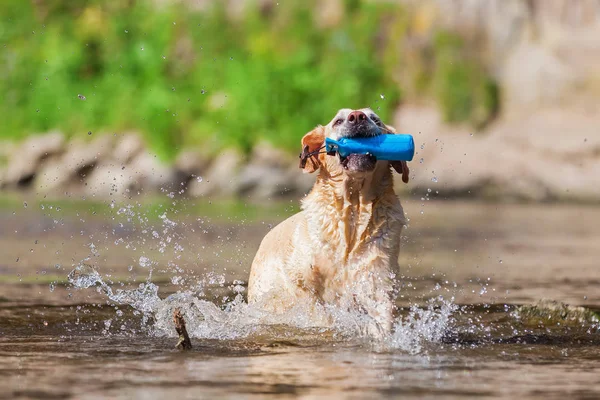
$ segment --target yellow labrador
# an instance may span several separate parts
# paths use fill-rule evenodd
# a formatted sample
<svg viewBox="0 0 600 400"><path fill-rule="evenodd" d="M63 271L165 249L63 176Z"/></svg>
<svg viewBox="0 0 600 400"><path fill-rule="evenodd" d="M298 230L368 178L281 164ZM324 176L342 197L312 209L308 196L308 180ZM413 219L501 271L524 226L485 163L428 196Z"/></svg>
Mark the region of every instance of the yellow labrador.
<svg viewBox="0 0 600 400"><path fill-rule="evenodd" d="M302 138L301 167L305 173L319 172L313 188L302 202L302 211L281 223L265 236L254 259L249 278L248 297L249 303L261 301L265 307L275 312L283 312L301 299L309 299L318 303L340 305L362 311L372 318L373 326L366 329L370 332L391 331L393 318L393 280L396 273L401 231L405 223L404 211L393 189L392 168L401 173L404 183L408 182L409 171L405 162L392 162L377 160L372 155L352 154L345 158L320 152L326 138L363 137L394 133L395 129L384 124L370 108L358 110L341 109L329 124L317 127Z"/></svg>

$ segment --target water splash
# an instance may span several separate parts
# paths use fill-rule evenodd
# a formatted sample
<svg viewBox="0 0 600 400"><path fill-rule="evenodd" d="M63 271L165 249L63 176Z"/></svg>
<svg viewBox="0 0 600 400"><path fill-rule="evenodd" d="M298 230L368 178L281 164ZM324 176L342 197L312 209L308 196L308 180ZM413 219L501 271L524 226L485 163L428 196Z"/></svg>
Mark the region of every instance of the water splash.
<svg viewBox="0 0 600 400"><path fill-rule="evenodd" d="M413 306L407 316L398 320L394 328L394 332L389 343L391 347L401 349L411 353L420 353L423 349L423 345L427 343L435 343L440 342L451 326L453 314L458 310L453 298L449 301L440 296L434 299L431 299L425 309Z"/></svg>
<svg viewBox="0 0 600 400"><path fill-rule="evenodd" d="M426 344L439 342L451 325L453 313L458 309L453 302L439 297L430 301L426 308L411 307L409 313L395 321L393 333L382 336L376 335L367 327L373 326L373 319L364 313L345 307L318 304L302 300L283 313L272 313L260 303L250 305L245 302L242 293L243 287L238 285L237 293L232 299L221 306L198 296L198 291L181 291L162 299L158 296L159 287L152 283L142 283L135 289L114 289L89 265L81 264L69 274L69 280L75 288L86 289L95 286L113 302L120 305L129 305L142 315L142 331L157 337L175 337L172 319L173 313L178 308L186 320L189 334L192 338L225 340L270 338L274 340L284 338L289 339L290 335L313 335L318 332L326 340L358 339L370 341L388 349L399 349L414 354L422 352ZM106 321L109 327L112 321Z"/></svg>
<svg viewBox="0 0 600 400"><path fill-rule="evenodd" d="M94 288L115 305L115 318L104 321L105 332L109 332L114 321L123 316L123 306L131 306L135 315L141 315L141 323L138 332L158 337L176 337L172 319L174 310L179 309L186 320L188 332L192 338L228 340L244 338L278 340L283 338L317 336L323 340L358 340L391 349L399 349L413 353L421 353L428 343L439 342L452 324L452 315L457 310L452 300L445 300L440 297L429 302L425 308L414 306L394 321L393 333L384 333L373 328L374 320L363 311L358 310L351 299L338 305L324 305L308 301L299 301L290 308L282 312L274 312L267 307L268 299L263 303L247 304L244 299L244 282L235 281L227 287L225 276L210 271L200 276L190 276L176 263L182 252L196 250L183 245L186 227L184 222L177 222L164 211L159 212L159 226L152 226L148 218L134 205L119 207L112 206L108 210L116 210L116 216L136 225L134 239L129 239L121 234L128 228L122 224L112 232L114 237L107 237L107 243L116 246L124 246L138 254L128 269L132 274L141 268L147 276L144 282L125 289L122 283L113 283L109 275L103 275L93 266L95 258L101 257L101 251L110 251L110 247L103 248L99 245L89 244L90 256L83 259L67 276L74 289L87 290ZM136 249L147 248L149 243L163 256L173 257L161 271L170 273L170 283L180 290L162 299L159 293L160 287L151 281L153 270L163 268L152 256ZM215 303L215 288L229 292Z"/></svg>

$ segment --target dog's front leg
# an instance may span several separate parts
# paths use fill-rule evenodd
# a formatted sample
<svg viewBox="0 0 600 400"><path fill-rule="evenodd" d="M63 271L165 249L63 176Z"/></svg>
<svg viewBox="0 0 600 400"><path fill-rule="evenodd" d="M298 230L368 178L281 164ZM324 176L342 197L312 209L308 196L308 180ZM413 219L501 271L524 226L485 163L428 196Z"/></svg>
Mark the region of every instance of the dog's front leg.
<svg viewBox="0 0 600 400"><path fill-rule="evenodd" d="M354 292L354 300L357 304L359 309L363 310L371 319L365 328L367 334L374 337L381 338L391 332L393 323L393 312L394 306L392 296L392 286L391 279L387 277L370 271L367 276L357 281Z"/></svg>

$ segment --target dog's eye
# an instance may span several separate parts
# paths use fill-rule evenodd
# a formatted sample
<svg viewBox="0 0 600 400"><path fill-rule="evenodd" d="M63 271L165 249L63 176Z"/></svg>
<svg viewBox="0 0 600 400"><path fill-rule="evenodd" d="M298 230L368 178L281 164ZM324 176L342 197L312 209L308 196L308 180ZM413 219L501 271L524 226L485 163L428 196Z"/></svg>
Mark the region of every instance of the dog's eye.
<svg viewBox="0 0 600 400"><path fill-rule="evenodd" d="M343 119L339 118L335 120L333 124L333 127L340 125L343 121Z"/></svg>

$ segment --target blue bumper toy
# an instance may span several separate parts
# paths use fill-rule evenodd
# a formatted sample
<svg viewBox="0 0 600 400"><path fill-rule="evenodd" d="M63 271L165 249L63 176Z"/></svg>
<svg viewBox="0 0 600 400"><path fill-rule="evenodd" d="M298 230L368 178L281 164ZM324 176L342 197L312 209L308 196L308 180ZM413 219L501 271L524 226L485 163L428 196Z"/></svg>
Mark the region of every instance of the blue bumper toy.
<svg viewBox="0 0 600 400"><path fill-rule="evenodd" d="M346 157L350 154L371 154L380 160L397 161L412 161L415 152L414 141L412 135L406 134L380 134L382 135L364 138L342 138L336 141L327 137L325 143L326 150L329 155L334 155L338 152L341 157Z"/></svg>

